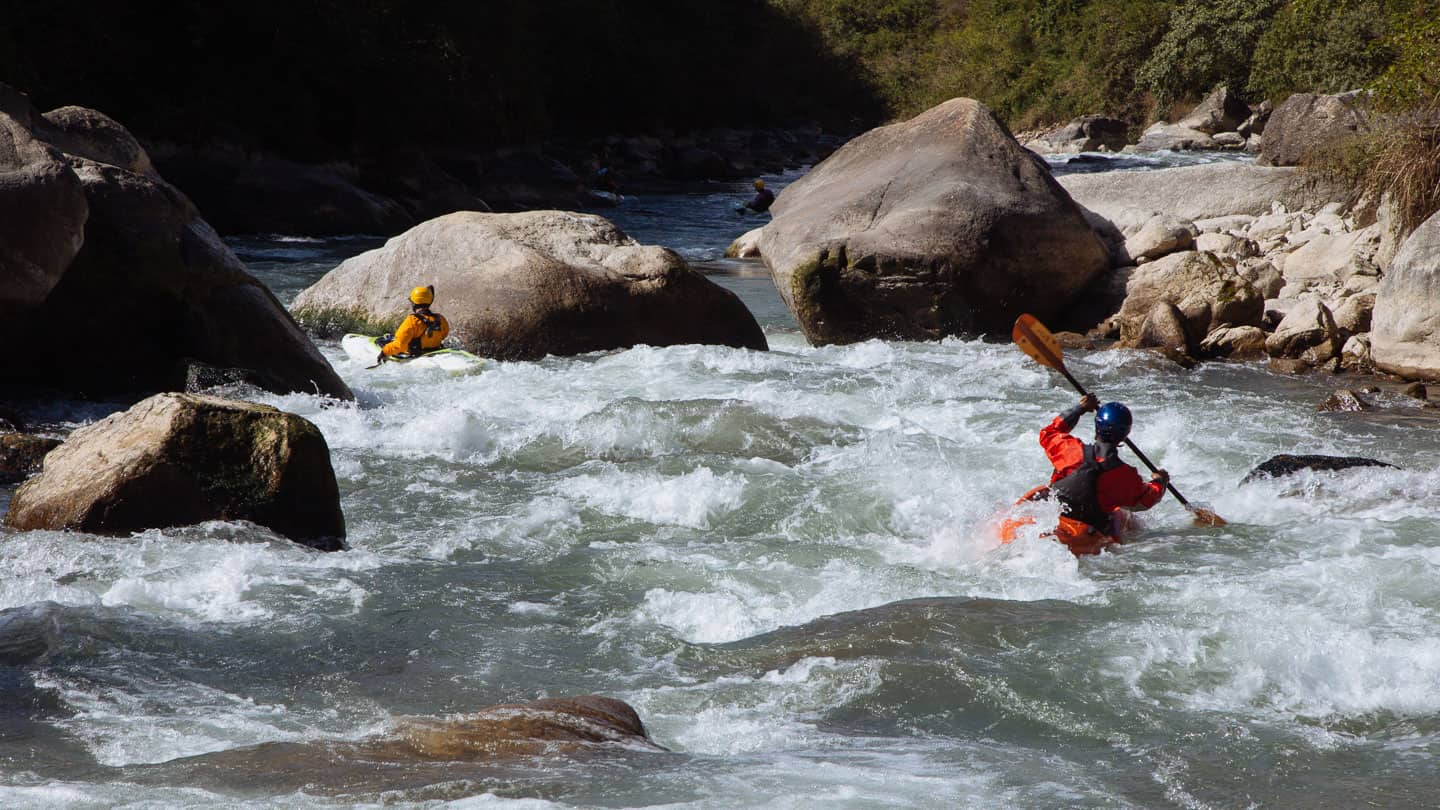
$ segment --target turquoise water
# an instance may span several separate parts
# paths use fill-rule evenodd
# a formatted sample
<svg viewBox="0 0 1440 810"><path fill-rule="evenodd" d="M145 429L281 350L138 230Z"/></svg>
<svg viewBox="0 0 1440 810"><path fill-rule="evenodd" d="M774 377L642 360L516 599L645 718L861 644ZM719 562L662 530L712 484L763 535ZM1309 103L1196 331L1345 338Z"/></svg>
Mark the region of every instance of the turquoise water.
<svg viewBox="0 0 1440 810"><path fill-rule="evenodd" d="M758 312L773 351L681 346L492 365L468 378L393 365L367 372L330 343L321 347L359 397L353 405L295 396L264 399L319 424L331 446L353 550L317 555L249 525L219 523L115 539L43 532L0 534L0 805L7 807L1278 807L1433 806L1440 741L1440 434L1419 410L1395 399L1383 414L1316 414L1336 379L1277 377L1258 364L1209 365L1187 372L1138 351L1066 355L1075 376L1136 411L1135 440L1189 499L1211 505L1231 525L1199 530L1169 497L1145 516L1142 534L1118 552L1081 560L1033 533L1002 548L986 527L996 511L1047 473L1034 433L1074 395L1009 344L968 340L809 348L752 264L715 276ZM496 703L598 691L632 703L665 753L625 752L504 765L314 761L293 752L385 732L399 715L446 715ZM237 245L284 300L362 243L255 241ZM1249 468L1282 451L1372 456L1398 465L1238 485ZM53 403L47 417L63 427L95 419L105 407ZM723 203L688 194L647 203L655 211ZM741 227L727 219L696 250L722 249ZM298 744L244 756L225 753L265 743Z"/></svg>

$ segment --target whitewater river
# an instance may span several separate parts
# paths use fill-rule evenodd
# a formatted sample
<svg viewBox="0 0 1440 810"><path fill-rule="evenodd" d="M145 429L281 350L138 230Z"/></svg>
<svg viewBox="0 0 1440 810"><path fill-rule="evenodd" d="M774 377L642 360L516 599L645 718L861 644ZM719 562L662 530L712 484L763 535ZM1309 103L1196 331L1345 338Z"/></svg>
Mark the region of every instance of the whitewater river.
<svg viewBox="0 0 1440 810"><path fill-rule="evenodd" d="M294 395L263 400L314 420L331 444L353 550L317 554L246 525L214 524L115 539L43 532L0 534L0 806L10 808L419 806L428 807L1434 807L1440 785L1440 430L1418 409L1398 402L1384 414L1316 414L1334 379L1277 377L1260 364L1206 365L1187 373L1143 352L1070 353L1070 369L1107 399L1126 400L1136 412L1135 440L1189 498L1213 506L1231 525L1200 530L1170 497L1145 516L1146 529L1121 551L1083 560L1033 534L1001 547L985 527L994 512L1047 475L1035 431L1076 397L1007 342L868 343L810 348L754 264L728 263L714 279L740 293L766 328L770 353L687 345L494 365L462 379L392 365L366 372L331 344L321 347L359 397L353 405ZM463 713L489 704L592 692L628 700L666 753L634 751L502 766L301 760L244 746L358 739L386 731L397 716ZM755 223L729 214L740 188L632 200L610 213L636 236L708 260ZM320 241L247 239L232 244L283 300L374 239ZM1369 456L1399 465L1240 484L1250 467L1285 451ZM97 418L107 406L55 402L29 414L59 430Z"/></svg>

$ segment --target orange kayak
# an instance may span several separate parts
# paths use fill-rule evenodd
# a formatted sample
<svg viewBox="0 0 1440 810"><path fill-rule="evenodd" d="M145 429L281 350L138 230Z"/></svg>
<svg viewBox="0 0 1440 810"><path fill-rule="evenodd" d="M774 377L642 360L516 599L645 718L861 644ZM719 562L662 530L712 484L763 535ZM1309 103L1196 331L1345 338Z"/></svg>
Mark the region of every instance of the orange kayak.
<svg viewBox="0 0 1440 810"><path fill-rule="evenodd" d="M1041 535L1052 537L1066 546L1076 555L1097 554L1106 547L1123 542L1119 534L1106 534L1082 522L1061 514L1055 528ZM997 531L1001 544L1009 544L1017 538L1019 529L1035 523L1033 516L1022 516L1005 517L998 525ZM1038 486L1016 501L1015 505L1043 499L1048 496L1048 486ZM1121 534L1129 521L1130 513L1124 510L1117 510L1114 523Z"/></svg>

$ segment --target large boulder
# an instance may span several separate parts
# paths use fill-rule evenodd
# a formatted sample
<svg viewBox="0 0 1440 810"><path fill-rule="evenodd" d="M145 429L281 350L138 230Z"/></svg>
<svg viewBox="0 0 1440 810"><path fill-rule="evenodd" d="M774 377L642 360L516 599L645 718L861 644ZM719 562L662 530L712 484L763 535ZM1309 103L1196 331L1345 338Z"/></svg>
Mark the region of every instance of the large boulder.
<svg viewBox="0 0 1440 810"><path fill-rule="evenodd" d="M768 346L759 325L737 296L694 271L673 250L638 244L601 216L554 211L503 214L457 212L420 224L376 249L348 259L298 296L293 306L297 317L323 331L371 331L393 329L408 311L407 292L417 285L435 285L437 310L452 324L451 339L471 352L499 359L523 360L648 344L659 346L692 343L716 344L765 350Z"/></svg>
<svg viewBox="0 0 1440 810"><path fill-rule="evenodd" d="M1367 110L1367 96L1360 90L1329 95L1303 93L1291 95L1275 108L1265 127L1259 162L1267 166L1296 166L1311 154L1344 138L1369 129L1369 116Z"/></svg>
<svg viewBox="0 0 1440 810"><path fill-rule="evenodd" d="M1259 326L1264 314L1264 299L1250 282L1209 253L1190 251L1173 254L1140 266L1129 277L1126 297L1117 316L1122 346L1154 345L1146 336L1154 332L1158 304L1173 305L1184 327L1185 346L1192 350L1214 331L1223 326Z"/></svg>
<svg viewBox="0 0 1440 810"><path fill-rule="evenodd" d="M1100 115L1086 115L1074 119L1067 124L1049 131L1025 143L1026 147L1040 154L1058 154L1097 151L1118 151L1126 145L1128 125L1122 120Z"/></svg>
<svg viewBox="0 0 1440 810"><path fill-rule="evenodd" d="M1406 239L1379 286L1372 315L1372 359L1377 368L1412 379L1440 380L1440 213L1430 217Z"/></svg>
<svg viewBox="0 0 1440 810"><path fill-rule="evenodd" d="M1252 112L1249 107L1225 87L1220 87L1209 95L1177 124L1210 135L1235 131L1250 118Z"/></svg>
<svg viewBox="0 0 1440 810"><path fill-rule="evenodd" d="M0 293L0 307L11 310L0 321L0 339L27 349L0 355L0 378L90 395L168 390L178 387L177 364L187 356L219 367L249 370L263 387L276 392L298 391L350 398L350 391L274 296L248 272L184 195L155 174L144 152L122 126L94 111L71 107L40 117L14 92L0 87L0 144L12 144L9 161L20 169L0 176ZM7 231L15 225L25 229L12 241ZM76 226L83 226L83 244L76 240Z"/></svg>
<svg viewBox="0 0 1440 810"><path fill-rule="evenodd" d="M1237 162L1223 162L1151 171L1124 172L1120 171L1065 175L1057 178L1076 203L1112 224L1128 237L1159 213L1195 222L1239 215L1258 216L1269 214L1278 201L1287 211L1316 208L1334 199L1343 198L1344 190L1330 188L1321 183L1297 181L1294 168L1256 166Z"/></svg>
<svg viewBox="0 0 1440 810"><path fill-rule="evenodd" d="M1368 228L1346 233L1322 234L1309 239L1298 248L1283 258L1282 273L1288 282L1318 282L1339 283L1356 274L1378 275L1379 271L1372 261L1378 242L1378 229Z"/></svg>
<svg viewBox="0 0 1440 810"><path fill-rule="evenodd" d="M1127 239L1124 244L1126 264L1136 264L1176 252L1190 249L1198 232L1193 223L1163 214L1158 214Z"/></svg>
<svg viewBox="0 0 1440 810"><path fill-rule="evenodd" d="M325 551L343 548L345 526L327 443L313 423L269 406L197 395L168 393L153 396L124 411L73 432L66 442L45 456L43 470L16 491L4 521L16 530L66 529L119 536L151 528L189 525L210 520L245 520L260 524L305 545Z"/></svg>
<svg viewBox="0 0 1440 810"><path fill-rule="evenodd" d="M4 330L3 322L41 304L59 282L82 245L89 209L81 183L59 151L36 138L32 131L38 116L24 96L0 83L0 331Z"/></svg>
<svg viewBox="0 0 1440 810"><path fill-rule="evenodd" d="M953 99L905 122L876 129L857 137L785 189L771 210L775 218L762 232L760 251L781 295L812 343L849 343L870 338L935 339L956 333L1008 332L1016 316L1028 311L1045 320L1061 312L1110 263L1106 250L1040 157L1020 146L986 107L970 99Z"/></svg>

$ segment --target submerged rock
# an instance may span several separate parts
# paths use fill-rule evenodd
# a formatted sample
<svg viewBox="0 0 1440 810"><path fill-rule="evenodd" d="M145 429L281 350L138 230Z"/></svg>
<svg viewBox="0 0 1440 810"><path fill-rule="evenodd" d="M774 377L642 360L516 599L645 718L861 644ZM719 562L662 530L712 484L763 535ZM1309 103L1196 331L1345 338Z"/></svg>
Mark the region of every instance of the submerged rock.
<svg viewBox="0 0 1440 810"><path fill-rule="evenodd" d="M0 484L9 483L22 479L40 470L45 455L60 445L61 441L53 438L20 433L0 434Z"/></svg>
<svg viewBox="0 0 1440 810"><path fill-rule="evenodd" d="M319 430L310 421L268 406L204 396L172 393L153 396L124 411L75 431L67 442L46 456L43 471L17 490L4 521L15 530L70 529L100 534L121 535L153 528L189 525L210 520L245 520L265 526L295 541L320 550L342 549L345 527L328 447Z"/></svg>
<svg viewBox="0 0 1440 810"><path fill-rule="evenodd" d="M1395 469L1395 465L1363 457L1347 457L1323 455L1301 455L1281 454L1273 457L1254 468L1242 479L1241 485L1260 479L1281 477L1303 470L1334 471L1359 467L1383 467Z"/></svg>
<svg viewBox="0 0 1440 810"><path fill-rule="evenodd" d="M131 775L141 782L164 778L165 773L179 770L191 774L202 771L224 783L226 774L249 780L262 773L267 784L295 784L295 788L338 784L348 789L379 767L392 766L397 772L431 763L461 763L522 765L527 759L532 767L545 768L544 758L570 758L627 752L663 753L668 750L652 742L637 712L624 701L595 694L489 706L473 713L434 717L398 717L393 731L354 742L269 743L200 755L136 769ZM392 784L394 774L384 780Z"/></svg>
<svg viewBox="0 0 1440 810"><path fill-rule="evenodd" d="M1107 251L1041 159L1018 144L985 106L970 99L953 99L905 122L875 129L855 139L785 189L772 209L774 220L762 230L761 253L781 295L812 344L847 343L871 338L934 339L959 333L1008 332L1016 317L1027 310L1043 320L1063 312L1083 288L1109 266Z"/></svg>
<svg viewBox="0 0 1440 810"><path fill-rule="evenodd" d="M743 234L732 242L724 254L726 258L757 258L761 256L759 244L762 228L757 228Z"/></svg>
<svg viewBox="0 0 1440 810"><path fill-rule="evenodd" d="M450 339L472 353L503 360L528 360L641 345L711 344L765 350L768 344L756 320L736 295L704 277L670 249L638 244L601 216L554 211L539 211L513 214L454 213L424 223L392 239L381 248L350 258L299 295L293 305L298 319L323 331L391 332L409 310L408 293L414 286L435 285L435 310L445 315L452 327Z"/></svg>
<svg viewBox="0 0 1440 810"><path fill-rule="evenodd" d="M1353 391L1348 389L1339 389L1334 392L1316 408L1318 412L1359 412L1372 410L1373 406Z"/></svg>

